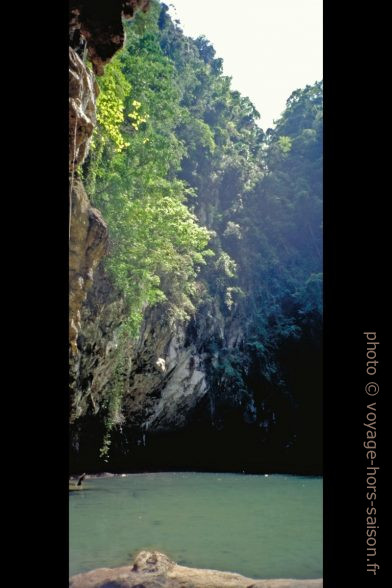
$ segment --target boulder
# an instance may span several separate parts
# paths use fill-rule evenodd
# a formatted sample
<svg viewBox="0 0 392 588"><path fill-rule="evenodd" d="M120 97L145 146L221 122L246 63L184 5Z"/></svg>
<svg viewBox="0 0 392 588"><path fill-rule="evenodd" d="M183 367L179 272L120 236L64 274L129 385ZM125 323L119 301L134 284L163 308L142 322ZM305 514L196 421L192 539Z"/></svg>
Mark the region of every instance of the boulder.
<svg viewBox="0 0 392 588"><path fill-rule="evenodd" d="M178 565L162 553L154 551L141 551L135 558L133 565L110 569L106 568L97 569L89 572L76 575L70 578L70 588L322 588L322 579L308 580L283 579L261 580L250 579L239 574L214 570L190 568Z"/></svg>

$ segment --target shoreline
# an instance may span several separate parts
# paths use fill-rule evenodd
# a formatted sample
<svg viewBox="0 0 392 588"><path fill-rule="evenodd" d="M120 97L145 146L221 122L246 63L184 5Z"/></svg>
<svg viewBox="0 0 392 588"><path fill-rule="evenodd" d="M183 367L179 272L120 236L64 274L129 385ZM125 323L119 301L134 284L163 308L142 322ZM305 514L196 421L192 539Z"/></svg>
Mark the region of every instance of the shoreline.
<svg viewBox="0 0 392 588"><path fill-rule="evenodd" d="M181 470L158 470L117 472L98 472L86 473L85 480L92 479L99 479L112 478L127 477L133 475L153 474L164 473L168 474L171 473L186 473L223 474L251 475L268 476L272 476L276 475L283 476L300 476L312 478L322 478L324 473L311 474L307 473L287 472L271 472L235 471L222 471L183 469ZM73 481L78 480L79 476L84 472L69 474L69 481Z"/></svg>

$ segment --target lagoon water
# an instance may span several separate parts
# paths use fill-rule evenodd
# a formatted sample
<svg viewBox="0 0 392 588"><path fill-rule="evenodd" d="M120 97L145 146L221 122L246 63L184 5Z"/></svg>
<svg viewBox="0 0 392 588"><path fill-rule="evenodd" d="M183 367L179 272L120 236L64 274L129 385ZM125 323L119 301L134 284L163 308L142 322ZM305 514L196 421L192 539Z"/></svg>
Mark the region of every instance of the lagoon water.
<svg viewBox="0 0 392 588"><path fill-rule="evenodd" d="M322 478L284 475L253 475L202 473L175 473L130 474L125 477L88 480L84 491L70 493L70 575L100 567L114 567L131 563L132 558L140 549L155 549L165 553L181 565L237 572L253 578L317 578L322 576Z"/></svg>

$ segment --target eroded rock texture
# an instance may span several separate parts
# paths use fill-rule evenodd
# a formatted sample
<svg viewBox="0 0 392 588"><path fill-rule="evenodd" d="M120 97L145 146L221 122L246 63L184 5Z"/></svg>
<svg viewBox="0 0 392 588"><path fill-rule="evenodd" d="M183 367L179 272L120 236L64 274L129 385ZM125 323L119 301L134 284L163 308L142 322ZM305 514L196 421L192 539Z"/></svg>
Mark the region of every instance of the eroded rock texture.
<svg viewBox="0 0 392 588"><path fill-rule="evenodd" d="M72 350L76 353L76 339L80 329L81 309L82 305L85 300L87 292L92 283L94 270L106 251L108 235L107 226L99 211L91 206L82 183L79 179L74 178L71 185L71 216L69 250L69 325L70 343Z"/></svg>
<svg viewBox="0 0 392 588"><path fill-rule="evenodd" d="M70 46L69 51L69 163L70 173L74 172L77 166L83 163L88 151L90 141L96 122L96 112L95 101L97 89L92 73L88 71L80 58Z"/></svg>
<svg viewBox="0 0 392 588"><path fill-rule="evenodd" d="M133 359L129 377L129 383L125 396L123 409L126 420L140 426L141 430L168 431L185 426L188 422L189 416L205 394L208 387L204 365L204 356L196 341L187 340L186 324L174 323L170 328L161 308L157 307L149 312L144 323L141 335L133 350Z"/></svg>
<svg viewBox="0 0 392 588"><path fill-rule="evenodd" d="M107 466L98 459L103 436L107 402L119 385L122 398L118 423L111 431L110 468L114 471L142 471L146 469L197 469L217 471L288 471L302 473L317 473L318 438L314 423L306 417L310 401L301 404L301 394L310 395L297 375L306 370L310 388L317 386L319 375L320 350L304 340L280 351L293 358L286 373L282 373L277 363L280 357L275 355L261 361L246 348L247 328L246 306L229 313L224 310L217 299L211 298L200 305L190 321L170 320L166 307L160 306L147 310L139 337L120 339L121 325L127 320L129 311L100 265L81 313L82 325L78 339L79 354L73 363L72 382L74 393L71 456L74 471L99 471ZM312 415L318 416L317 396L313 395ZM303 437L296 438L299 430Z"/></svg>
<svg viewBox="0 0 392 588"><path fill-rule="evenodd" d="M301 580L289 579L257 580L245 577L239 574L214 570L190 568L178 565L163 554L158 552L143 551L138 554L132 566L125 566L113 569L103 568L73 576L70 581L70 588L107 588L116 586L118 588L322 588L322 579Z"/></svg>
<svg viewBox="0 0 392 588"><path fill-rule="evenodd" d="M77 349L76 342L80 326L80 312L88 290L92 283L93 272L105 252L107 243L107 227L98 210L94 209L91 205L81 182L77 176L77 168L85 160L96 121L96 86L93 75L87 68L75 51L70 46L69 51L69 162L70 184L69 197L70 201L69 256L69 338L71 353L76 353Z"/></svg>
<svg viewBox="0 0 392 588"><path fill-rule="evenodd" d="M79 355L71 362L71 388L73 392L72 422L76 421L75 430L88 431L90 417L96 414L99 422L99 411L105 406L105 399L113 396L113 387L118 385L118 376L121 381L123 400L121 411L124 423L123 440L132 438L136 446L140 444L148 431L163 432L187 426L191 413L206 393L208 386L204 364L205 356L199 346L199 342L188 338L186 323L179 321L170 322L164 308L158 306L147 311L140 336L136 339L126 337L121 339L121 327L128 317L129 311L101 265L94 277L94 282L82 310L82 326L78 338ZM90 447L93 452L97 449L90 440ZM121 371L118 371L120 351ZM101 410L103 416L106 410Z"/></svg>
<svg viewBox="0 0 392 588"><path fill-rule="evenodd" d="M113 380L116 367L116 351L118 346L117 331L126 315L123 301L104 274L102 268L98 267L94 275L94 286L89 292L81 313L83 327L80 331L77 339L79 352L72 357L70 365L71 411L71 423L86 414L97 414L103 402L107 388Z"/></svg>

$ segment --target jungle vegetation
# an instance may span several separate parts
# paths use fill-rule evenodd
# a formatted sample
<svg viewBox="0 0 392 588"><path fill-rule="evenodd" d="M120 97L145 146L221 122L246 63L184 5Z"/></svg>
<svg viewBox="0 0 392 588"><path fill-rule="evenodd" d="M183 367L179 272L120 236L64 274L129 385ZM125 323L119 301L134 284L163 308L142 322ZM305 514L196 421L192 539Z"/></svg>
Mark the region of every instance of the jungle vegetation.
<svg viewBox="0 0 392 588"><path fill-rule="evenodd" d="M89 156L81 170L89 196L109 224L110 248L104 267L129 306L128 336L136 337L147 307L160 303L172 320L189 320L200 306L212 298L217 299L224 316L242 315L246 330L246 345L234 353L220 347L216 373L227 389L246 394L246 373L257 357L267 376L273 376L276 364L270 358L285 346L304 337L318 346L321 336L322 304L322 141L323 85L321 81L293 92L273 129L262 130L262 118L248 98L231 89L230 78L223 74L223 64L206 38L192 39L184 35L179 24L172 21L166 6L153 0L147 14L140 14L126 25L126 45L105 69L105 75L98 79L100 92L97 103L98 122ZM216 352L217 343L209 340L210 352Z"/></svg>

